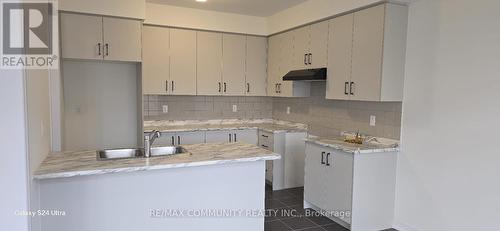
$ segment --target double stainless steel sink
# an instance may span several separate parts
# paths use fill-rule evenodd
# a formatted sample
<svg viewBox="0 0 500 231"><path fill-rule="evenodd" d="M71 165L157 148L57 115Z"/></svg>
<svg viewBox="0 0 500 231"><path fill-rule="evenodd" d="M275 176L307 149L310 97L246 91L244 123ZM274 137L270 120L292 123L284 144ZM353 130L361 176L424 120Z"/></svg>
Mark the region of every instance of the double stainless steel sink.
<svg viewBox="0 0 500 231"><path fill-rule="evenodd" d="M100 160L125 159L140 158L146 158L145 152L144 148L137 148L135 149L113 149L103 150L97 151L97 159ZM165 156L178 154L187 153L187 152L183 147L179 146L166 146L164 147L150 147L150 153L151 157L160 156Z"/></svg>

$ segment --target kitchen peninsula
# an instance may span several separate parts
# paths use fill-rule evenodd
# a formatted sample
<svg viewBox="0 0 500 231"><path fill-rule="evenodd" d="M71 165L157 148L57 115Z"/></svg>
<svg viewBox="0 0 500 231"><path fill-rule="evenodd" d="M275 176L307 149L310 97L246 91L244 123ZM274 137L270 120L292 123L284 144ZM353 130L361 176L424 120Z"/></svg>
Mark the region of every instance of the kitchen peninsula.
<svg viewBox="0 0 500 231"><path fill-rule="evenodd" d="M237 142L234 143L208 143L183 146L187 152L170 156L158 157L109 160L97 160L95 151L70 152L50 154L44 161L34 176L40 188L41 207L65 212L66 216L50 216L42 217L42 230L60 231L69 230L79 231L88 230L100 231L111 230L232 230L264 230L264 216L249 216L247 212L263 211L265 191L264 183L265 173L265 161L279 159L280 155L253 145ZM208 216L199 215L204 211L229 211L238 210L244 212L230 217Z"/></svg>

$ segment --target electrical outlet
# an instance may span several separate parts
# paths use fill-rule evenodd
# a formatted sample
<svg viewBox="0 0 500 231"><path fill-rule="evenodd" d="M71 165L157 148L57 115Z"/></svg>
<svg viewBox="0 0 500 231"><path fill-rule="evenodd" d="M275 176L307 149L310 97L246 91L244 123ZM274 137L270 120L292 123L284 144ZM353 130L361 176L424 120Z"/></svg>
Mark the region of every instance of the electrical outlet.
<svg viewBox="0 0 500 231"><path fill-rule="evenodd" d="M291 110L291 109L288 105L286 109L286 114L290 114Z"/></svg>
<svg viewBox="0 0 500 231"><path fill-rule="evenodd" d="M232 105L232 110L233 112L237 112L238 108L237 110L237 105Z"/></svg>
<svg viewBox="0 0 500 231"><path fill-rule="evenodd" d="M168 105L163 105L162 108L163 113L168 113Z"/></svg>
<svg viewBox="0 0 500 231"><path fill-rule="evenodd" d="M376 126L376 116L372 115L370 117L370 126Z"/></svg>

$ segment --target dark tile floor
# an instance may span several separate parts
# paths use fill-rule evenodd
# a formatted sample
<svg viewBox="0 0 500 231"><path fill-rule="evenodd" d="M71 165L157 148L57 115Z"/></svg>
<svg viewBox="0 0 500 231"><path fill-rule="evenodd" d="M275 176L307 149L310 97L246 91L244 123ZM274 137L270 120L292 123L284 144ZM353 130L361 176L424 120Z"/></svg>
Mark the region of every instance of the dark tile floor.
<svg viewBox="0 0 500 231"><path fill-rule="evenodd" d="M265 219L265 231L289 231L293 230L308 231L347 231L349 230L314 211L309 209L303 210L303 187L276 191L272 191L271 187L266 184L266 196L265 207L268 212ZM396 231L398 230L391 229L385 231Z"/></svg>

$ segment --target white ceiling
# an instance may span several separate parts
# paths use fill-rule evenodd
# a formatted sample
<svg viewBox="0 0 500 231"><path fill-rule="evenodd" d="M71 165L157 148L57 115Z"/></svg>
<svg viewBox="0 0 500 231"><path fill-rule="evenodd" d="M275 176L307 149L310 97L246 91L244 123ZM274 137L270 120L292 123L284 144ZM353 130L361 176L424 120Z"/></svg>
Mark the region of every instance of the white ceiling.
<svg viewBox="0 0 500 231"><path fill-rule="evenodd" d="M301 3L308 0L207 0L207 2L197 2L194 0L147 0L147 2L170 5L184 7L216 11L240 14L246 15L259 16L265 17L270 16L278 12L293 6Z"/></svg>

